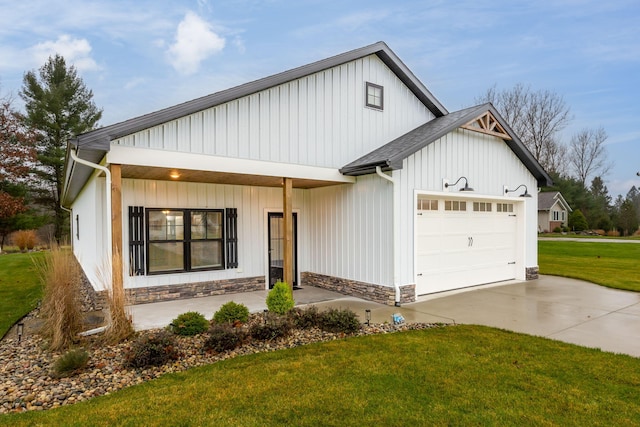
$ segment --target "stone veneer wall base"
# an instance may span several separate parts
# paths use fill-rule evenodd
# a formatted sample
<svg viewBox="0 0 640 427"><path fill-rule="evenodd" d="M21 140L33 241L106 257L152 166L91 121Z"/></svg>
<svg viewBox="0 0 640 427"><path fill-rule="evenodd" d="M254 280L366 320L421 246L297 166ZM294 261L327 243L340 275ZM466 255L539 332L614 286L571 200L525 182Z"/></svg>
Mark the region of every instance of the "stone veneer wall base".
<svg viewBox="0 0 640 427"><path fill-rule="evenodd" d="M301 272L301 282L302 286L313 286L337 292L346 295L360 298L388 305L395 305L395 288L391 287L350 280L346 279L309 272ZM415 288L415 284L405 285L400 287L400 304L412 302L416 301Z"/></svg>
<svg viewBox="0 0 640 427"><path fill-rule="evenodd" d="M526 270L526 280L535 280L539 278L539 267L535 266L537 267L527 267Z"/></svg>
<svg viewBox="0 0 640 427"><path fill-rule="evenodd" d="M243 278L212 281L171 285L137 288L129 288L125 289L126 296L128 304L140 304L183 299L247 292L265 290L265 276L259 276L257 277Z"/></svg>

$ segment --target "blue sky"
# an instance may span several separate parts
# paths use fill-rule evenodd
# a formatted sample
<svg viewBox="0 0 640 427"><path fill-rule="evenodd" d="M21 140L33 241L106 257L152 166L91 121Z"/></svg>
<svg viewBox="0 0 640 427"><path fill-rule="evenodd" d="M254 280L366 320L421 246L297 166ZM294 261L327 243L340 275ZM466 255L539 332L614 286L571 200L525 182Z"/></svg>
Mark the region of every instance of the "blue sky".
<svg viewBox="0 0 640 427"><path fill-rule="evenodd" d="M561 95L571 109L572 121L562 136L565 143L581 129L603 127L608 134L607 153L614 166L605 179L611 195L625 194L632 185L640 186L640 126L640 3L636 0L553 0L525 1L511 0L411 1L354 0L350 1L152 0L22 0L0 1L0 96L18 95L24 71L37 69L56 51L76 66L87 86L93 90L95 103L104 110L102 125L107 125L383 40L450 111L473 105L475 99L495 84L499 90L522 83L536 90L551 90Z"/></svg>

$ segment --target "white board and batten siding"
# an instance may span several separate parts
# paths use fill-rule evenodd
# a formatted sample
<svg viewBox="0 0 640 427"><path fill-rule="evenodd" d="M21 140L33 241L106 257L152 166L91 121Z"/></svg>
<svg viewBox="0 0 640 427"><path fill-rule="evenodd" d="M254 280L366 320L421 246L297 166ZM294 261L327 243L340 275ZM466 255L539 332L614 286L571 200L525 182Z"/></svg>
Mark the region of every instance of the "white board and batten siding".
<svg viewBox="0 0 640 427"><path fill-rule="evenodd" d="M71 217L72 241L73 251L87 278L94 288L98 290L104 290L106 278L110 277L109 266L106 262L110 256L107 246L108 233L106 225L107 217L107 212L105 204L105 178L96 177L96 172L93 177L82 190L73 204Z"/></svg>
<svg viewBox="0 0 640 427"><path fill-rule="evenodd" d="M337 169L432 119L433 115L376 55L372 55L198 112L112 141L116 145L285 163L333 168ZM364 107L367 81L384 86L384 111Z"/></svg>
<svg viewBox="0 0 640 427"><path fill-rule="evenodd" d="M238 253L239 267L232 269L140 276L129 276L128 256L124 256L125 288L134 288L249 277L264 276L268 270L266 266L266 211L282 212L282 189L278 188L163 181L123 179L123 218L127 218L129 206L143 206L147 208L158 208L213 209L238 208ZM307 220L304 215L299 215L298 228L298 261L300 271L308 265ZM304 212L305 190L293 189L293 211ZM128 252L129 232L125 223L123 234L123 245Z"/></svg>
<svg viewBox="0 0 640 427"><path fill-rule="evenodd" d="M309 190L309 207L308 211L310 256L309 271L325 275L385 286L392 286L393 282L393 188L388 182L375 175L358 176L356 183Z"/></svg>
<svg viewBox="0 0 640 427"><path fill-rule="evenodd" d="M537 226L534 221L526 221L537 217L537 197L525 198L516 197L522 192L503 194L503 186L514 188L523 183L535 197L537 190L536 180L505 143L502 139L468 130L458 129L433 142L404 160L402 169L392 172L397 186L393 202L400 204L399 213L402 217L396 223L397 241L395 259L397 274L396 281L400 284L417 283L417 294L436 292L495 280L490 277L524 279L526 267L537 266ZM459 262L460 277L443 276L442 281L450 280L448 284L432 284L427 288L421 281L420 276L435 262L432 269L446 275L448 263ZM428 195L430 199L439 200L440 212L430 216L437 226L418 219L417 199L419 195ZM493 203L495 213L495 203L513 203L514 215L487 215L472 211L474 201ZM504 268L502 272L495 274L478 267L497 257L512 260L504 263L514 266ZM467 200L467 214L444 212L444 200ZM474 192L458 192L464 184L464 179L455 188L443 189L443 178L453 183L461 176L467 177ZM478 268L464 274L465 253L466 247L473 248L476 258L471 260ZM475 246L471 246L469 237L480 236L474 239ZM429 238L433 245L438 245L439 249L429 248ZM463 245L457 249L446 245ZM504 273L508 269L513 268L513 273ZM443 257L442 253L449 253L450 257ZM431 275L430 280L440 280Z"/></svg>

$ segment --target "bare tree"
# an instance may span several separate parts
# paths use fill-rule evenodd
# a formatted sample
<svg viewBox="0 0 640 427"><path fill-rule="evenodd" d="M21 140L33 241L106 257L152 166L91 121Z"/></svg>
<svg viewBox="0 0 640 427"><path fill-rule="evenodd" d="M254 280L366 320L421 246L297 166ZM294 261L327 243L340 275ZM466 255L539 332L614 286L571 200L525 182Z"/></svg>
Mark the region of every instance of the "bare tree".
<svg viewBox="0 0 640 427"><path fill-rule="evenodd" d="M595 175L603 176L607 174L611 167L604 144L608 136L603 128L602 127L595 129L585 128L574 135L571 140L570 145L569 161L575 175L584 186L590 176Z"/></svg>
<svg viewBox="0 0 640 427"><path fill-rule="evenodd" d="M475 103L490 102L494 105L509 124L512 129L543 167L549 172L564 173L566 168L566 147L558 140L558 135L568 124L570 120L570 110L561 96L548 90L532 91L530 87L519 83L512 88L498 91L495 86L489 89L483 96L476 98Z"/></svg>

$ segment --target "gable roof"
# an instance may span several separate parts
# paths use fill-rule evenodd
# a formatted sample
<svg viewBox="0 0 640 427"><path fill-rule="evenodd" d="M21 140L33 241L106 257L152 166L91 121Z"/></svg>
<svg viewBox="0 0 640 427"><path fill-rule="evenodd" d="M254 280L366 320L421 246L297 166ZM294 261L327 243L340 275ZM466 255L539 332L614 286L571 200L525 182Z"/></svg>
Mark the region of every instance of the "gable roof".
<svg viewBox="0 0 640 427"><path fill-rule="evenodd" d="M445 116L449 112L384 42L378 42L373 44L277 74L154 112L94 130L80 135L68 143L67 150L76 149L77 156L92 163L99 163L110 148L110 141L182 117L273 87L374 54L378 56L428 109L437 117ZM65 180L62 203L66 206L75 199L93 172L92 168L73 162L67 151L65 166Z"/></svg>
<svg viewBox="0 0 640 427"><path fill-rule="evenodd" d="M83 148L108 149L111 140L216 106L273 87L374 54L378 56L435 116L439 117L448 114L447 110L384 42L377 43L344 53L306 65L212 94L118 123L94 130L78 136L72 143Z"/></svg>
<svg viewBox="0 0 640 427"><path fill-rule="evenodd" d="M450 132L469 123L474 121L485 114L490 113L505 133L503 140L537 180L539 186L547 186L552 184L552 179L524 145L491 103L487 103L456 111L436 118L399 137L387 144L344 166L339 171L346 175L356 176L374 173L378 166L387 171L389 170L402 169L403 160L412 154L420 150Z"/></svg>
<svg viewBox="0 0 640 427"><path fill-rule="evenodd" d="M560 192L542 192L538 194L538 211L550 211L553 206L557 203L560 203L562 207L572 213L572 209L566 201Z"/></svg>

